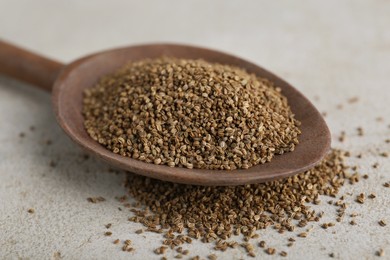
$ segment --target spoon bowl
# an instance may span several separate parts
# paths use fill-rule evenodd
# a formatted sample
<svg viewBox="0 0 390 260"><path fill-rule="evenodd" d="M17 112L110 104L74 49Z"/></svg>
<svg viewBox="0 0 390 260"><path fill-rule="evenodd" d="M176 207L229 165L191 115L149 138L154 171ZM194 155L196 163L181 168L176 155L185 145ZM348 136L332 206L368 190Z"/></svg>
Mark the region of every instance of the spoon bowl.
<svg viewBox="0 0 390 260"><path fill-rule="evenodd" d="M59 124L70 138L88 152L113 166L138 174L166 181L188 184L205 185L239 185L264 182L287 177L308 170L320 162L330 149L331 138L329 130L321 115L309 100L287 82L268 71L250 62L232 55L209 49L177 44L148 44L115 49L96 53L77 60L65 66L20 49L14 49L14 46L8 45L9 51L14 53L18 50L20 62L16 64L20 67L18 72L14 71L15 64L6 64L3 60L12 54L0 51L0 71L17 78L39 85L49 91L54 81L52 92L52 104ZM287 97L290 107L297 120L301 121L299 143L293 152L277 155L268 163L257 165L248 169L232 170L213 170L191 169L152 164L115 154L99 144L88 135L83 125L84 119L82 114L83 102L83 91L95 85L102 76L112 73L130 61L135 61L147 58L157 58L163 56L190 59L203 59L209 62L231 65L243 68L249 72L273 81L282 90L282 94ZM33 62L37 67L42 66L41 70L33 72L29 67ZM20 70L21 63L26 71ZM30 60L26 58L26 54L30 54ZM41 75L40 80L37 76Z"/></svg>

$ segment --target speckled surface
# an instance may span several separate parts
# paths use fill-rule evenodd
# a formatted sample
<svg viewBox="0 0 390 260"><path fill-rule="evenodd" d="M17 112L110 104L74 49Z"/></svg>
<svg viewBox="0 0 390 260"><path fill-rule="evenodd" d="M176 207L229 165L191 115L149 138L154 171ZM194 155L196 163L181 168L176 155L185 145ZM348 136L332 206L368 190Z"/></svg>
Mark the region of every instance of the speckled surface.
<svg viewBox="0 0 390 260"><path fill-rule="evenodd" d="M145 42L178 42L205 46L222 50L241 56L257 63L285 78L311 99L320 110L327 112L326 119L334 136L333 145L338 148L349 149L353 155L348 161L357 164L361 172L369 175L369 179L352 186L345 186L341 194L349 192L347 214L358 213L356 226L349 225L350 217L330 229L322 230L316 222L308 238L298 240L294 247L286 248L286 239L294 234L280 234L270 229L259 233L270 246L287 251L290 259L327 259L330 252L338 259L376 259L375 252L383 247L386 259L390 257L390 225L381 228L377 223L381 218L390 222L390 189L381 185L390 179L390 159L378 156L379 152L390 152L390 145L384 141L390 138L390 73L390 2L384 1L266 1L120 1L55 1L17 1L3 0L0 4L0 37L65 62L70 61L82 55L107 48ZM161 237L155 233L137 235L133 232L141 226L128 222L129 212L117 210L120 205L114 197L125 194L123 173L110 173L108 166L92 158L84 161L82 151L71 142L56 124L50 105L49 95L28 85L0 77L0 259L159 259L152 251L161 242ZM133 240L135 253L125 253L111 243L115 238ZM196 243L190 248L191 255L207 256L212 245ZM217 254L220 259L237 259L247 257L242 248ZM362 205L352 201L359 192L377 193L377 198ZM324 203L314 207L326 212L323 221L335 221L335 208ZM103 196L107 201L97 204L89 203L86 197ZM104 237L106 223L112 223L112 237ZM346 140L342 144L336 139L342 130L346 131ZM359 138L356 129L359 125L365 129L365 135ZM256 247L258 258L272 258L260 250ZM350 104L346 101L353 97L359 97L359 102ZM363 158L359 160L353 157L362 152ZM28 208L34 208L35 214L28 214ZM377 170L370 166L375 163L379 163ZM22 131L26 137L18 137ZM29 126L36 126L32 132ZM55 168L49 165L55 161Z"/></svg>

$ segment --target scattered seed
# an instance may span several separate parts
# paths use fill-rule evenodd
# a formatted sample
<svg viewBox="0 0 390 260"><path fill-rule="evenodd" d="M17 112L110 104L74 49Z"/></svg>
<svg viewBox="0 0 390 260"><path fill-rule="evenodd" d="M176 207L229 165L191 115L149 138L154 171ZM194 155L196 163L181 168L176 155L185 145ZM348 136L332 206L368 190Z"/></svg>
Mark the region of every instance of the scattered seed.
<svg viewBox="0 0 390 260"><path fill-rule="evenodd" d="M384 227L385 226L387 225L386 221L382 219L383 220L381 220L378 222L380 226Z"/></svg>
<svg viewBox="0 0 390 260"><path fill-rule="evenodd" d="M270 255L274 255L276 251L276 249L274 248L267 248L265 251L266 253Z"/></svg>
<svg viewBox="0 0 390 260"><path fill-rule="evenodd" d="M51 160L49 164L50 167L54 168L58 165L57 164L55 161Z"/></svg>
<svg viewBox="0 0 390 260"><path fill-rule="evenodd" d="M365 199L365 195L362 193L361 193L357 196L356 200L358 203L363 204L364 204Z"/></svg>
<svg viewBox="0 0 390 260"><path fill-rule="evenodd" d="M218 257L214 254L210 254L209 256L208 254L208 259L211 260L216 260L217 258Z"/></svg>
<svg viewBox="0 0 390 260"><path fill-rule="evenodd" d="M359 97L353 97L349 99L348 98L348 103L353 104L351 103L355 103L359 101Z"/></svg>
<svg viewBox="0 0 390 260"><path fill-rule="evenodd" d="M341 133L338 139L340 142L344 142L345 141L346 135L345 131L341 131Z"/></svg>
<svg viewBox="0 0 390 260"><path fill-rule="evenodd" d="M28 209L27 212L31 214L35 213L35 210L32 208Z"/></svg>
<svg viewBox="0 0 390 260"><path fill-rule="evenodd" d="M249 251L247 255L251 257L256 257L256 254L252 251L250 251L250 253Z"/></svg>
<svg viewBox="0 0 390 260"><path fill-rule="evenodd" d="M130 208L134 216L130 217L129 221L143 224L148 231L162 233L164 237L163 246L174 249L178 249L185 243L191 243L192 239L198 239L206 243L215 243L214 250L225 251L229 248L237 247L238 243L227 240L233 235L243 235L245 241L258 237L255 231L272 226L279 231L293 231L296 226L307 227L310 222L319 221L323 215L322 211L318 213L305 204L319 201L318 194L326 195L335 198L330 201L330 205L336 206L339 220L344 216L347 205L342 197L353 194L345 194L336 200L339 189L348 181L352 184L359 180L358 173L350 174L345 170L349 169L343 164L343 156L344 152L334 150L317 166L309 171L282 180L265 183L230 187L210 187L176 184L148 178L128 173L127 186L130 196L135 199ZM254 254L253 244L248 243L241 244L247 252L248 256ZM288 246L293 246L295 239L290 236ZM119 199L123 205L128 205L127 199ZM262 241L257 245L265 249L266 243ZM298 235L300 237L305 237L309 234L305 232ZM327 228L333 226L334 222L327 222ZM290 223L292 219L297 220L297 224ZM178 253L184 254L181 248Z"/></svg>
<svg viewBox="0 0 390 260"><path fill-rule="evenodd" d="M112 234L112 232L105 232L104 235L107 236L111 236Z"/></svg>
<svg viewBox="0 0 390 260"><path fill-rule="evenodd" d="M162 246L154 250L154 253L160 255L160 254L164 254L165 252L168 248L167 246Z"/></svg>
<svg viewBox="0 0 390 260"><path fill-rule="evenodd" d="M266 247L266 242L264 241L260 241L259 243L259 247L264 248Z"/></svg>
<svg viewBox="0 0 390 260"><path fill-rule="evenodd" d="M87 198L87 202L88 201L92 203L96 203L105 201L105 198L104 198L100 196L98 197L91 197Z"/></svg>
<svg viewBox="0 0 390 260"><path fill-rule="evenodd" d="M358 136L363 136L364 135L364 131L362 127L359 127L357 128Z"/></svg>
<svg viewBox="0 0 390 260"><path fill-rule="evenodd" d="M385 255L385 254L383 249L379 249L376 253L377 256L381 257Z"/></svg>

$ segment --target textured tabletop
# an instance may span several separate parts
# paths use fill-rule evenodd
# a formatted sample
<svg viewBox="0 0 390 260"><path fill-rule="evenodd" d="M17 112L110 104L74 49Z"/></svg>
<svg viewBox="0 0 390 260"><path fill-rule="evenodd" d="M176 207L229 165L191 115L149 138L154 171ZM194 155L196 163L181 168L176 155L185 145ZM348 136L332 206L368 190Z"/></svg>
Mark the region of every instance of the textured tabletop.
<svg viewBox="0 0 390 260"><path fill-rule="evenodd" d="M346 185L340 194L349 193L347 214L359 213L355 218L357 225L350 225L348 216L333 229L324 230L315 222L310 236L290 248L285 246L287 234L281 235L271 228L258 233L276 248L287 251L290 259L327 259L332 252L337 259L375 259L377 250L384 249L385 258L390 258L390 225L382 227L377 222L382 219L390 223L390 189L384 187L383 183L390 181L390 159L379 155L384 152L390 152L390 144L384 141L390 138L390 1L338 1L157 1L52 1L48 0L32 1L1 0L0 5L0 37L62 62L68 62L83 55L108 48L148 42L173 42L204 46L229 52L255 62L284 78L308 97L323 113L333 135L333 147L352 151L348 163L358 165L359 172L370 177L352 186ZM50 95L28 85L1 76L0 81L0 259L160 259L152 250L161 244L161 236L153 233L134 234L142 225L129 222L130 212L117 210L121 205L114 197L126 194L124 186L125 174L112 172L107 165L93 158L86 160L81 150L73 144L57 125L51 108ZM189 248L192 254L205 258L210 254L212 245L195 242ZM244 248L216 253L219 259L238 259L247 257ZM133 240L135 251L131 253L122 252L120 246L112 244L113 238ZM315 208L325 212L324 220L334 221L335 208L323 203ZM376 199L362 204L354 202L354 195L376 193ZM107 200L96 204L88 202L86 198L101 196ZM112 223L112 237L103 236L108 223ZM277 258L267 255L256 247L258 258ZM341 131L346 131L345 142L338 141ZM364 136L358 136L357 127L364 128ZM362 159L355 158L361 152Z"/></svg>

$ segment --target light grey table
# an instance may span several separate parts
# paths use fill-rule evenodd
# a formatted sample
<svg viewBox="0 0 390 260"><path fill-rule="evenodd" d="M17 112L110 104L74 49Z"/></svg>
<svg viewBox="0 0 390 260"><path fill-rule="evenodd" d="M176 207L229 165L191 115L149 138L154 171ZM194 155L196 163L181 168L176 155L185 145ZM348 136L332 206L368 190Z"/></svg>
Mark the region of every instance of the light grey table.
<svg viewBox="0 0 390 260"><path fill-rule="evenodd" d="M361 172L369 174L369 179L343 189L343 193L376 192L377 198L360 206L350 198L347 213L359 212L356 226L348 225L348 218L333 229L323 230L316 223L310 236L287 251L291 259L326 259L331 251L340 259L374 259L376 250L382 247L390 258L390 225L381 228L376 222L382 218L390 222L390 190L380 185L390 179L390 163L388 158L379 157L377 153L390 150L390 145L383 141L390 136L390 93L390 2L386 1L261 1L105 1L26 1L1 0L0 5L0 37L62 61L67 62L82 55L107 48L145 42L175 42L206 46L233 53L253 61L284 77L312 100L320 110L328 112L326 119L335 137L333 143L335 147L351 150L352 154L363 153L363 160L349 159L350 163L357 163ZM107 165L93 159L84 162L81 150L66 137L56 124L50 105L50 96L25 84L0 77L0 259L129 259L147 259L158 258L151 251L160 244L161 237L155 233L140 236L133 233L141 226L126 221L130 213L118 210L120 204L113 198L126 193L122 183L126 175L109 173ZM287 234L282 236L271 229L260 233L272 246L284 251ZM134 240L135 253L125 253L111 243L114 238ZM207 256L212 246L196 242L190 249L192 254ZM220 259L239 258L247 256L241 248L223 254L217 253ZM334 208L325 203L317 208L325 211L325 220L334 220ZM86 197L103 196L108 200L97 205L87 202ZM106 223L112 223L113 237L109 238L103 235ZM343 129L348 136L344 143L337 142L337 137ZM364 137L358 137L355 129L361 125L365 131ZM348 104L347 99L359 96L359 102ZM271 258L257 249L258 257ZM379 162L379 169L372 169L371 164ZM35 214L26 213L29 208L35 208ZM57 167L50 167L50 161L57 162ZM21 132L26 133L24 138L18 137ZM35 126L35 131L29 131L30 126ZM47 140L51 140L54 144L46 145ZM344 104L342 109L336 108L340 104ZM384 118L380 123L376 117Z"/></svg>

